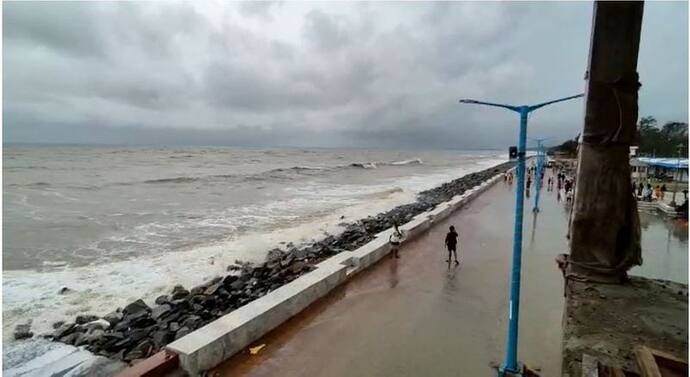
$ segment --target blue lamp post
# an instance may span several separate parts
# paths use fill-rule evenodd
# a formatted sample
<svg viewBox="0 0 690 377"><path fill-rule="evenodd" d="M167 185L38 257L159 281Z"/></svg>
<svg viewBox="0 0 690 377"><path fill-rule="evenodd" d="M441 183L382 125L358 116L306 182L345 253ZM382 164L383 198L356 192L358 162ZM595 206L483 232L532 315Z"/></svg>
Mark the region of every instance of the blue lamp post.
<svg viewBox="0 0 690 377"><path fill-rule="evenodd" d="M545 138L540 139L534 139L537 143L537 162L535 174L535 192L534 201L533 212L539 212L539 200L541 187L543 179L543 175L545 163L545 152L543 142Z"/></svg>
<svg viewBox="0 0 690 377"><path fill-rule="evenodd" d="M508 333L505 360L499 370L499 376L521 375L521 370L517 360L518 321L519 309L521 263L523 219L523 210L525 179L525 157L528 113L548 105L576 98L583 97L583 93L573 96L567 97L530 106L526 105L517 106L479 101L470 99L460 99L460 103L500 107L516 112L520 114L520 124L518 144L517 181L513 248L511 282L510 287L509 311L508 313L509 319Z"/></svg>

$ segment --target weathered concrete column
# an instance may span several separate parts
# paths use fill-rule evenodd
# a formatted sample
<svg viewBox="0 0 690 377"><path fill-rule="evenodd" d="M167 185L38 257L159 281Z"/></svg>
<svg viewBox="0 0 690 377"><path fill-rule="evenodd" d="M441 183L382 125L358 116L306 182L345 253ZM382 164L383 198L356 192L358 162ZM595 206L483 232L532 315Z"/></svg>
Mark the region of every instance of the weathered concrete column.
<svg viewBox="0 0 690 377"><path fill-rule="evenodd" d="M570 226L570 253L569 276L603 282L619 282L625 279L626 273L632 266L641 264L639 220L635 200L632 195L629 161L629 147L636 137L636 126L638 115L638 75L636 71L643 9L643 2L612 2L596 1L594 7L589 62L586 78L585 117L578 158L575 194Z"/></svg>

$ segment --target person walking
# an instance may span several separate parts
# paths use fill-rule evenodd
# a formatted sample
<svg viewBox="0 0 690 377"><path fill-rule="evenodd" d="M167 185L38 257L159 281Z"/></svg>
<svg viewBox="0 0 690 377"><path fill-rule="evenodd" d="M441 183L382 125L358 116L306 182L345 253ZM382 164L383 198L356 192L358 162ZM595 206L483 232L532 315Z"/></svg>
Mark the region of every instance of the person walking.
<svg viewBox="0 0 690 377"><path fill-rule="evenodd" d="M389 241L391 245L391 258L399 258L399 247L404 237L402 232L398 229L398 225L394 221L394 229L393 233L389 237Z"/></svg>
<svg viewBox="0 0 690 377"><path fill-rule="evenodd" d="M455 230L454 226L450 226L449 231L446 236L445 240L445 244L448 251L448 259L445 261L449 263L451 262L451 253L454 257L456 266L459 263L457 253L457 242L458 234Z"/></svg>

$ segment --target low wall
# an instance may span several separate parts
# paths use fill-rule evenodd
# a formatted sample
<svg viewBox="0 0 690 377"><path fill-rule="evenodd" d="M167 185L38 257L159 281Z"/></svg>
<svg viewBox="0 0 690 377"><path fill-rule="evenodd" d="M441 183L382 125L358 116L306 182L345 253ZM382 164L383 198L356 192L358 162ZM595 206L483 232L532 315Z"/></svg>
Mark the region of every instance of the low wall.
<svg viewBox="0 0 690 377"><path fill-rule="evenodd" d="M668 204L660 201L649 202L643 201L637 201L638 210L651 211L658 210L668 215L677 216L681 214L680 212L676 211L676 209Z"/></svg>
<svg viewBox="0 0 690 377"><path fill-rule="evenodd" d="M376 235L374 240L355 250L342 252L316 265L316 269L250 303L189 334L168 345L166 349L179 355L180 365L188 374L195 376L219 364L292 317L345 281L350 277L374 264L390 252L388 239L393 229L389 229ZM410 221L399 228L407 234L403 243L408 242L429 229L432 225L445 219L502 178L501 173L445 203L438 205L434 210L419 214Z"/></svg>

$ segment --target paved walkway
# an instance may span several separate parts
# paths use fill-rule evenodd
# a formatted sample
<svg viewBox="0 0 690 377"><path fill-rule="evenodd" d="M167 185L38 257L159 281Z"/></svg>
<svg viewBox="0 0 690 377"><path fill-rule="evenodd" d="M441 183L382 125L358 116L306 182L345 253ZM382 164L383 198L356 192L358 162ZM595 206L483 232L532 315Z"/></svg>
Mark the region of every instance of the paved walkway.
<svg viewBox="0 0 690 377"><path fill-rule="evenodd" d="M503 359L506 321L508 281L512 240L514 194L502 181L469 205L403 248L399 260L386 258L256 343L266 345L258 355L239 354L209 375L245 376L494 376L490 364ZM562 297L562 280L554 262L554 256L566 250L565 230L566 223L565 210L552 193L542 192L542 207L533 233L531 203L525 214L525 235L523 263L523 285L520 334L520 360L541 367L545 376L560 375ZM460 233L461 266L448 268L443 243L447 227L454 224Z"/></svg>

